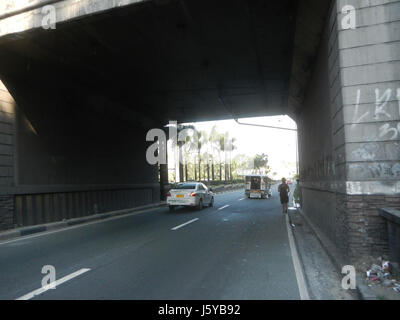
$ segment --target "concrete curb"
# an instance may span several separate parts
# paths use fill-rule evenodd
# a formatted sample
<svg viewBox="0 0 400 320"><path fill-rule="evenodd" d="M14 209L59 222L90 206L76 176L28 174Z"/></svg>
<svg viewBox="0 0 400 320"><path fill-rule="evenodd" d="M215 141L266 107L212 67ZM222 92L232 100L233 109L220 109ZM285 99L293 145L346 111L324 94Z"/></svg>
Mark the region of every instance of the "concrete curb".
<svg viewBox="0 0 400 320"><path fill-rule="evenodd" d="M312 300L310 294L309 285L309 281L307 278L305 271L304 262L299 250L298 241L294 231L293 231L291 218L289 213L287 213L285 219L287 216L286 225L288 233L289 243L292 241L292 244L290 244L291 249L291 253L293 261L293 265L295 269L301 300ZM296 260L298 261L297 263L298 267L296 269Z"/></svg>
<svg viewBox="0 0 400 320"><path fill-rule="evenodd" d="M8 231L0 232L0 240L5 240L16 239L25 236L46 231L51 231L65 228L76 225L94 221L106 219L112 217L127 215L136 212L154 208L166 206L166 202L158 202L160 203L146 205L133 208L118 210L76 218L50 223L39 225L25 227L14 229Z"/></svg>
<svg viewBox="0 0 400 320"><path fill-rule="evenodd" d="M342 267L348 264L344 262L344 260L333 246L321 233L308 218L303 212L302 208L297 208L297 212L301 215L303 219L307 224L310 229L316 237L324 250L333 263L340 275L342 271ZM376 296L372 292L363 282L363 280L359 273L356 273L356 290L358 298L362 300L377 300Z"/></svg>

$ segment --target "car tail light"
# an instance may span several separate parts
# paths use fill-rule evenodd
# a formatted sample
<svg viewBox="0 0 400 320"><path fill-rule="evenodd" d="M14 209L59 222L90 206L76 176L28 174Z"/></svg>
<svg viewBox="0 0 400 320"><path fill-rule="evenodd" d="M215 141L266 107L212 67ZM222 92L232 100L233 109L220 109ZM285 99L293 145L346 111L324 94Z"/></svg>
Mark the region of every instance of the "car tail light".
<svg viewBox="0 0 400 320"><path fill-rule="evenodd" d="M169 197L171 197L171 193L169 191L166 196Z"/></svg>
<svg viewBox="0 0 400 320"><path fill-rule="evenodd" d="M197 193L193 192L192 193L191 192L189 196L194 197L197 195L195 194Z"/></svg>

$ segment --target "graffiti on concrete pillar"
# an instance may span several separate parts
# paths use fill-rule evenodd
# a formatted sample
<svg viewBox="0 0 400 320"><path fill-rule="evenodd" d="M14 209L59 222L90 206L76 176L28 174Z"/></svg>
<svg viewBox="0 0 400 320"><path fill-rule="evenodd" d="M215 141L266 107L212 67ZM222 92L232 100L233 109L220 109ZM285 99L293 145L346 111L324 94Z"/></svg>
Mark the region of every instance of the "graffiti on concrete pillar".
<svg viewBox="0 0 400 320"><path fill-rule="evenodd" d="M400 121L395 128L394 126L389 123L387 123L383 125L379 128L379 137L382 138L388 137L389 140L396 140L400 138Z"/></svg>
<svg viewBox="0 0 400 320"><path fill-rule="evenodd" d="M392 90L391 89L387 89L381 97L380 94L380 90L376 88L375 93L376 98L375 111L375 115L374 117L377 121L381 116L385 116L391 119L391 115L385 110L385 107L390 99L392 94Z"/></svg>
<svg viewBox="0 0 400 320"><path fill-rule="evenodd" d="M398 105L399 117L400 115L400 88L398 88L397 91L397 97Z"/></svg>
<svg viewBox="0 0 400 320"><path fill-rule="evenodd" d="M313 164L306 167L301 170L301 173L302 179L306 180L319 179L317 180L330 178L334 176L335 176L335 164L331 155L326 155L315 161Z"/></svg>
<svg viewBox="0 0 400 320"><path fill-rule="evenodd" d="M357 91L357 96L356 101L355 110L353 118L353 127L357 124L361 122L363 119L369 115L369 112L364 113L362 116L358 117L359 112L359 108L361 97L361 91L359 88Z"/></svg>
<svg viewBox="0 0 400 320"><path fill-rule="evenodd" d="M372 178L396 178L394 177L400 178L400 163L391 164L385 163L372 163L368 165L368 168L370 172Z"/></svg>
<svg viewBox="0 0 400 320"><path fill-rule="evenodd" d="M400 122L396 123L389 120L395 120L393 116L387 108L389 102L392 98L394 94L393 89L388 89L383 92L378 87L375 91L375 106L374 111L372 111L374 121L375 120L387 120L391 122L383 122L378 131L378 135L375 140L382 139L395 140L400 139ZM352 122L352 129L355 129L356 125L361 123L363 119L371 115L371 111L367 111L360 115L360 106L361 96L362 92L358 88L354 112ZM398 114L400 119L400 87L396 91L395 101L397 99L398 107Z"/></svg>
<svg viewBox="0 0 400 320"><path fill-rule="evenodd" d="M351 152L351 156L356 159L360 159L366 161L371 161L376 159L377 155L379 152L379 146L375 143L371 143L373 144L367 143L369 144L364 144L353 151Z"/></svg>

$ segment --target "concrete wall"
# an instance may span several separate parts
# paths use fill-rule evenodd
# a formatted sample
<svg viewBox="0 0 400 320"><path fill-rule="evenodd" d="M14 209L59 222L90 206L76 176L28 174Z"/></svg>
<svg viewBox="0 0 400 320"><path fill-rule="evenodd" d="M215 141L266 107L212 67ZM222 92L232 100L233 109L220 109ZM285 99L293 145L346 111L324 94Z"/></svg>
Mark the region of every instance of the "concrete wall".
<svg viewBox="0 0 400 320"><path fill-rule="evenodd" d="M355 182L348 191L353 194L359 193L366 194L400 194L400 165L399 161L400 155L399 141L400 136L400 1L340 1L339 6L349 3L356 7L357 19L357 28L353 30L340 30L338 42L339 46L341 66L342 105L339 111L344 122L337 125L345 134L345 143L342 147L346 160L346 173L349 181Z"/></svg>
<svg viewBox="0 0 400 320"><path fill-rule="evenodd" d="M348 4L352 5L356 8L357 26L354 30L339 30L338 44L340 61L342 104L339 110L343 123L338 125L346 140L340 148L344 158L347 182L347 197L346 201L349 223L349 255L355 257L365 254L376 255L387 251L386 224L379 215L377 208L382 207L398 206L400 193L400 64L400 1L395 0L375 1L348 1L338 0L338 8ZM339 21L343 18L338 9Z"/></svg>
<svg viewBox="0 0 400 320"><path fill-rule="evenodd" d="M75 102L75 106L70 107L63 104L52 104L45 101L41 107L25 105L19 108L17 115L18 131L17 138L18 168L18 185L26 186L33 185L37 187L45 185L112 185L119 184L150 183L154 182L154 168L147 165L144 151L147 145L145 138L146 130L132 126L128 128L117 123L112 119L104 119L99 114L88 112L89 106ZM32 121L23 113L22 108L28 110L36 108L33 116L37 121Z"/></svg>
<svg viewBox="0 0 400 320"><path fill-rule="evenodd" d="M314 75L308 91L300 121L300 165L303 182L304 211L341 250L349 258L356 259L364 255L379 255L387 252L386 227L378 212L379 207L395 207L400 205L400 89L400 1L345 1L339 0L334 2L325 30L314 71ZM348 4L353 5L356 9L356 29L342 30L342 7Z"/></svg>
<svg viewBox="0 0 400 320"><path fill-rule="evenodd" d="M117 119L118 106L110 104L106 106L101 96L94 98L81 95L77 98L53 99L64 95L59 93L43 92L35 89L23 88L21 92L31 92L29 96L19 95L20 103L17 108L13 99L3 84L0 93L1 100L0 125L0 230L55 221L109 211L130 208L160 201L160 189L157 166L151 166L146 162L145 153L148 144L145 140L148 129L134 123L130 125Z"/></svg>
<svg viewBox="0 0 400 320"><path fill-rule="evenodd" d="M13 196L2 194L1 190L14 186L14 179L15 175L14 168L14 159L15 151L14 146L15 134L15 102L2 82L0 80L0 229L10 228L13 224L13 213L14 205Z"/></svg>
<svg viewBox="0 0 400 320"><path fill-rule="evenodd" d="M334 4L330 11L323 33L313 73L303 105L300 117L297 122L299 127L299 159L303 204L304 211L309 217L343 252L347 252L347 223L345 213L337 210L337 188L345 184L345 172L340 162L336 161L337 157L336 146L343 144L343 136L335 130L335 120L337 116L337 105L341 98L340 88L339 63L337 41L336 9Z"/></svg>

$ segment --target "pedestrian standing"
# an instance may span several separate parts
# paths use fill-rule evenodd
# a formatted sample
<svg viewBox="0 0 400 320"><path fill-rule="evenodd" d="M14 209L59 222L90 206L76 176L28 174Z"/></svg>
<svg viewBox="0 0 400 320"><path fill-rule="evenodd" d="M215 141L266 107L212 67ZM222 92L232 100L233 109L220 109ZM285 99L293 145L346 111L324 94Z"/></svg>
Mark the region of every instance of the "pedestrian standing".
<svg viewBox="0 0 400 320"><path fill-rule="evenodd" d="M288 209L289 195L290 189L287 183L285 178L282 178L282 185L281 183L278 187L278 191L280 195L280 199L282 206L282 212L283 214L287 213Z"/></svg>

